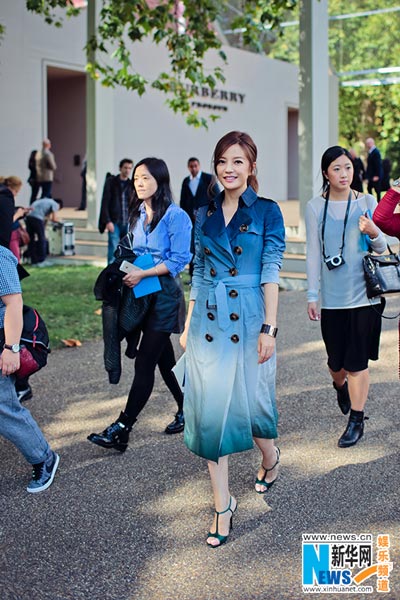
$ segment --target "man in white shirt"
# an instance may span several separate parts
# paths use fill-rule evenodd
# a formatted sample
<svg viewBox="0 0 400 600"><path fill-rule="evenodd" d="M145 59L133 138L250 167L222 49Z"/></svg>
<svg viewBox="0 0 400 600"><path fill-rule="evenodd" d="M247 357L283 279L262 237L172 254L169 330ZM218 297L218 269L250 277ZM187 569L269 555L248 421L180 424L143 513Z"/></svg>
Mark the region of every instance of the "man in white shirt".
<svg viewBox="0 0 400 600"><path fill-rule="evenodd" d="M198 209L202 206L207 205L211 198L217 194L219 190L215 179L211 174L202 172L199 159L195 157L190 157L187 164L190 175L183 180L182 185L180 199L180 206L189 216L192 222L193 226L195 222ZM191 253L194 254L194 242L192 238ZM189 270L191 276L193 272L193 260ZM192 228L192 237L193 239L194 227Z"/></svg>

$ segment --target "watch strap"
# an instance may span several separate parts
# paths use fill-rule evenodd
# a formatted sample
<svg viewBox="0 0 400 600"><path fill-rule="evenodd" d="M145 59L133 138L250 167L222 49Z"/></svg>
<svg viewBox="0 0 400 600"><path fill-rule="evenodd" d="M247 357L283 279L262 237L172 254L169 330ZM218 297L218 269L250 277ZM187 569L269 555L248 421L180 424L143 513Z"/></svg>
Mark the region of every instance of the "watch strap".
<svg viewBox="0 0 400 600"><path fill-rule="evenodd" d="M3 348L3 349L7 349L15 353L21 352L20 351L20 346L18 343L11 345L4 343Z"/></svg>
<svg viewBox="0 0 400 600"><path fill-rule="evenodd" d="M278 328L268 324L263 323L261 327L260 332L268 335L272 337L276 338L278 330Z"/></svg>

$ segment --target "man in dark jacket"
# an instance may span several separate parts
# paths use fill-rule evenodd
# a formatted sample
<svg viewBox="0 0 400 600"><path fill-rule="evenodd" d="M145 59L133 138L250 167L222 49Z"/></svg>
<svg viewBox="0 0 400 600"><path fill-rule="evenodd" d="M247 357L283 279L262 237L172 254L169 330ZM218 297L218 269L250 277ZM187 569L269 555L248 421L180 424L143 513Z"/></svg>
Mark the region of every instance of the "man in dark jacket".
<svg viewBox="0 0 400 600"><path fill-rule="evenodd" d="M213 196L217 195L219 189L214 177L211 174L202 172L199 160L194 157L190 157L187 164L190 175L183 180L182 185L180 199L180 206L189 216L193 225L191 251L194 256L194 225L197 213L199 208L207 204ZM191 277L193 273L193 258L189 270Z"/></svg>
<svg viewBox="0 0 400 600"><path fill-rule="evenodd" d="M351 185L352 189L360 192L361 194L363 191L363 181L365 177L365 168L363 163L360 157L358 157L354 149L350 147L349 152L352 159L354 171L353 178Z"/></svg>
<svg viewBox="0 0 400 600"><path fill-rule="evenodd" d="M368 150L366 177L368 182L368 193L371 194L373 189L375 190L378 202L380 201L381 189L381 181L383 174L382 165L382 161L381 156L379 151L376 147L373 138L368 138L365 143Z"/></svg>
<svg viewBox="0 0 400 600"><path fill-rule="evenodd" d="M119 164L119 175L107 177L104 185L101 208L99 219L99 233L108 232L108 264L114 261L114 253L118 243L127 233L129 220L128 213L129 202L132 191L132 182L130 177L133 167L133 160L124 157Z"/></svg>

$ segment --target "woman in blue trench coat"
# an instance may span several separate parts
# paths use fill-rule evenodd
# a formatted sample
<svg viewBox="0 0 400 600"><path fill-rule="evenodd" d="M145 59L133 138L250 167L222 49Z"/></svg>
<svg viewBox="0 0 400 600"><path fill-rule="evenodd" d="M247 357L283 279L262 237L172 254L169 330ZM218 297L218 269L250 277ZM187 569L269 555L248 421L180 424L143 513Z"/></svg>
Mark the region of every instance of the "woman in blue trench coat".
<svg viewBox="0 0 400 600"><path fill-rule="evenodd" d="M257 197L258 184L255 176L257 149L252 139L245 133L229 132L217 144L214 154L214 170L224 190L209 206L200 208L196 223L194 272L187 320L181 343L186 350L185 385L185 442L189 449L208 460L215 505L214 520L207 538L207 545L217 547L226 542L232 523L232 516L237 507L237 500L230 494L228 478L228 455L253 448L253 439L262 452L261 465L256 478L256 492L263 494L272 486L277 477L280 450L273 445L277 434L277 413L275 401L275 340L277 332L277 316L279 273L285 246L283 218L275 201Z"/></svg>

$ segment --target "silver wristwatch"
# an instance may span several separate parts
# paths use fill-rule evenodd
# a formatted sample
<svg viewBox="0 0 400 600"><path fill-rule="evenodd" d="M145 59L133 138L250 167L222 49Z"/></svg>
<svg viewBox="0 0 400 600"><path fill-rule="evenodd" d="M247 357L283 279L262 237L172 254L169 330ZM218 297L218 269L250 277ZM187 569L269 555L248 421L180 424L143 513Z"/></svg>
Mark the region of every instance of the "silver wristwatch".
<svg viewBox="0 0 400 600"><path fill-rule="evenodd" d="M400 178L397 178L397 179L393 181L392 186L396 187L400 187Z"/></svg>
<svg viewBox="0 0 400 600"><path fill-rule="evenodd" d="M16 343L11 345L5 343L3 347L3 349L7 349L12 351L14 353L19 353L20 351L20 344Z"/></svg>

